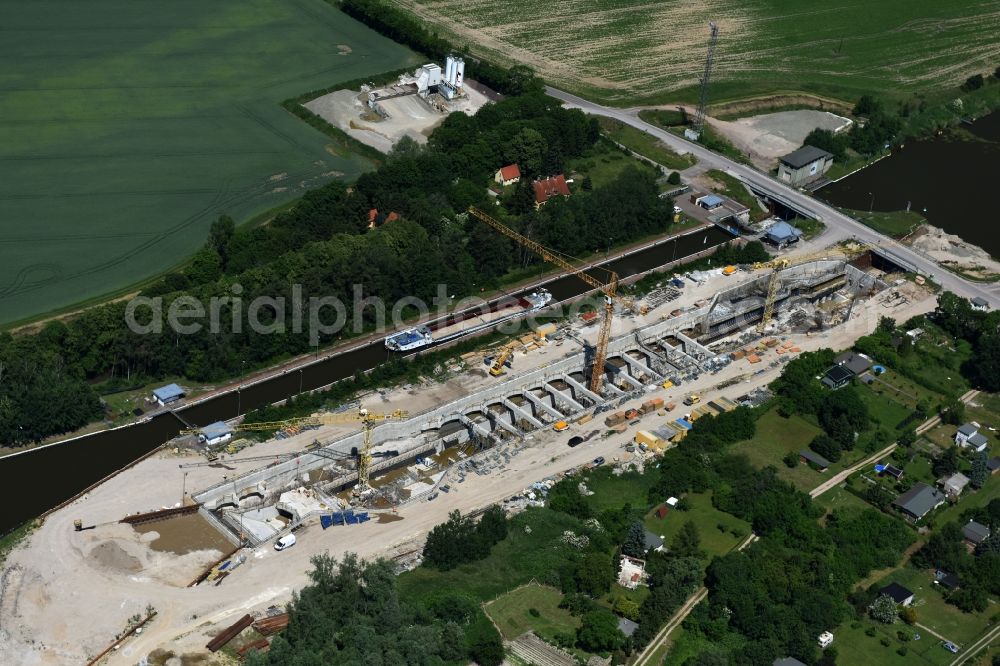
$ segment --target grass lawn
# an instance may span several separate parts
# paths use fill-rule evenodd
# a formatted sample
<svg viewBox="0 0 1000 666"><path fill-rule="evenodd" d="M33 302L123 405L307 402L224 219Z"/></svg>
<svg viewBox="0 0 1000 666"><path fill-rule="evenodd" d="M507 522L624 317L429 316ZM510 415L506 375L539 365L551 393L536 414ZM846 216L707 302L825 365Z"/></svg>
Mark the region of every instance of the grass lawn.
<svg viewBox="0 0 1000 666"><path fill-rule="evenodd" d="M845 461L850 460L855 452L850 452L839 461L831 466L825 473L820 473L802 462L793 468L788 468L781 459L789 452L797 453L806 448L809 442L822 432L819 427L798 415L785 419L772 408L758 420L756 433L753 438L733 445L729 450L732 454L745 454L755 467L775 466L780 476L805 491L811 490L824 481L830 474L834 474L845 467Z"/></svg>
<svg viewBox="0 0 1000 666"><path fill-rule="evenodd" d="M280 102L304 92L421 63L416 55L335 9L331 3L309 0L134 3L119 1L96 3L56 0L43 3L5 3L0 105L0 219L21 221L4 225L0 239L9 249L0 268L0 324L19 321L123 290L182 263L205 242L211 222L225 211L240 222L276 207L338 176L354 177L373 165L285 111Z"/></svg>
<svg viewBox="0 0 1000 666"><path fill-rule="evenodd" d="M790 220L790 224L802 231L804 240L808 240L814 237L820 233L826 228L825 224L817 220L806 218L798 218Z"/></svg>
<svg viewBox="0 0 1000 666"><path fill-rule="evenodd" d="M648 504L648 491L656 481L656 473L640 474L632 472L616 476L611 473L611 466L602 466L594 469L582 476L588 488L595 493L585 499L594 511L595 515L607 509L617 509L627 504L637 509L644 509Z"/></svg>
<svg viewBox="0 0 1000 666"><path fill-rule="evenodd" d="M673 538L685 522L692 519L698 527L701 538L701 549L707 554L704 559L707 564L713 556L725 554L737 546L742 539L749 533L750 527L748 523L729 514L718 510L711 503L712 492L686 495L686 499L692 507L687 511L671 510L663 520L655 516L655 510L646 515L644 521L646 528L655 534L662 536L668 546Z"/></svg>
<svg viewBox="0 0 1000 666"><path fill-rule="evenodd" d="M580 522L575 518L547 509L530 509L512 518L508 537L494 547L490 555L482 560L445 572L422 566L399 576L400 597L418 600L433 592L452 591L465 593L475 599L484 601L491 600L531 580L545 580L549 572L558 570L573 548L559 541L564 530L579 530ZM530 533L525 532L525 526L530 526Z"/></svg>
<svg viewBox="0 0 1000 666"><path fill-rule="evenodd" d="M661 175L649 164L628 155L618 147L608 142L600 142L590 150L590 154L569 161L567 172L574 174L575 182L573 188L579 187L584 177L589 176L594 187L599 187L616 180L625 169L630 166L643 170L647 170L654 173L657 178Z"/></svg>
<svg viewBox="0 0 1000 666"><path fill-rule="evenodd" d="M851 508L860 509L868 509L873 508L868 503L851 492L842 487L838 486L820 495L815 501L824 507L829 512L839 509Z"/></svg>
<svg viewBox="0 0 1000 666"><path fill-rule="evenodd" d="M849 664L870 664L880 666L904 666L916 664L922 666L945 666L954 660L956 656L942 648L940 640L923 630L900 623L885 625L865 619L855 622L859 625L856 629L850 621L833 630L835 637L834 644L838 651L838 663ZM901 641L897 635L900 630L911 636L918 632L922 638L918 641ZM865 631L874 627L875 636L868 636ZM896 651L905 646L906 650L905 655L901 655ZM883 638L888 642L888 646L881 644Z"/></svg>
<svg viewBox="0 0 1000 666"><path fill-rule="evenodd" d="M634 152L650 159L672 170L683 170L695 164L695 159L691 154L680 155L655 138L636 128L611 118L601 117L600 122L602 130L607 137Z"/></svg>
<svg viewBox="0 0 1000 666"><path fill-rule="evenodd" d="M572 615L569 611L558 607L563 597L562 593L555 588L533 584L528 584L502 596L486 605L484 609L497 625L506 640L512 640L529 631L533 631L541 637L552 639L556 635L575 631L580 625L581 619ZM531 608L540 612L537 618L530 613Z"/></svg>
<svg viewBox="0 0 1000 666"><path fill-rule="evenodd" d="M876 382L870 386L859 381L858 394L867 407L871 417L891 432L898 430L900 426L914 411L910 408L896 399L897 394L904 399L896 390ZM924 419L910 421L909 427L914 427L920 424Z"/></svg>
<svg viewBox="0 0 1000 666"><path fill-rule="evenodd" d="M923 386L891 369L887 369L884 373L876 377L875 381L868 386L872 391L891 397L895 400L909 409L913 409L922 400L933 408L944 398L941 394Z"/></svg>
<svg viewBox="0 0 1000 666"><path fill-rule="evenodd" d="M736 98L803 91L853 101L866 91L898 99L956 83L975 72L992 72L996 65L991 26L996 23L1000 9L994 3L910 1L902 21L897 3L860 3L856 0L833 0L822 5L807 5L791 0L755 0L737 5L712 3L642 2L638 0L570 0L554 4L533 0L515 4L480 0L440 0L434 1L392 0L393 4L411 10L416 7L433 30L478 54L506 64L529 64L552 84L604 102L623 106L698 101L698 77L703 68L710 19L720 25L710 101L716 103Z"/></svg>
<svg viewBox="0 0 1000 666"><path fill-rule="evenodd" d="M896 238L900 238L909 234L913 227L926 221L924 217L915 211L875 212L871 213L864 211L845 209L845 213L857 219L866 225L883 234Z"/></svg>

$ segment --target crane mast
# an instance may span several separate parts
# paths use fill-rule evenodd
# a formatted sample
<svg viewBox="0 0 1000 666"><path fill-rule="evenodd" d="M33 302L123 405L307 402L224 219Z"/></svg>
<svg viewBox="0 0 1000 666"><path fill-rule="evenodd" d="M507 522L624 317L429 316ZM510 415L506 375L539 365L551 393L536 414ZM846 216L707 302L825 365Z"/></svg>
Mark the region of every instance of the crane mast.
<svg viewBox="0 0 1000 666"><path fill-rule="evenodd" d="M469 213L492 228L530 250L547 262L553 263L602 293L605 301L604 312L594 359L589 386L590 391L599 395L604 375L604 364L606 359L613 314L614 301L617 295L618 277L616 272L608 270L609 279L606 283L585 272L584 268L574 265L560 254L523 235L476 207L469 207Z"/></svg>
<svg viewBox="0 0 1000 666"><path fill-rule="evenodd" d="M363 428L363 442L358 454L357 466L358 472L358 482L353 493L359 495L371 490L370 481L373 441L373 430L376 424L381 421L407 418L408 412L401 410L385 413L372 412L365 408L361 408L356 412L348 412L336 414L326 414L276 421L238 424L232 427L232 432L267 431L295 427L317 426L360 422ZM199 434L199 428L181 430L181 434ZM315 451L311 451L312 455L323 455Z"/></svg>

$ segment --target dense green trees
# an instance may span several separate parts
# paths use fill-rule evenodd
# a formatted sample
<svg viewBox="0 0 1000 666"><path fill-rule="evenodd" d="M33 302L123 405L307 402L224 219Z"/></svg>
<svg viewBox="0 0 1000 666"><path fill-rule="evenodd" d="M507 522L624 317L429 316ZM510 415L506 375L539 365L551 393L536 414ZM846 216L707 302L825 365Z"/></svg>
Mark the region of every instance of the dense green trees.
<svg viewBox="0 0 1000 666"><path fill-rule="evenodd" d="M495 505L487 509L478 524L470 517L463 517L459 511L450 512L448 521L434 527L429 534L424 547L423 555L427 564L442 570L452 569L460 564L474 561L486 557L494 545L505 538L507 534L507 523L502 509Z"/></svg>
<svg viewBox="0 0 1000 666"><path fill-rule="evenodd" d="M622 545L622 552L632 557L640 558L644 556L646 550L645 545L645 528L642 522L637 520L630 525L626 538Z"/></svg>
<svg viewBox="0 0 1000 666"><path fill-rule="evenodd" d="M604 609L596 609L586 613L583 617L581 626L577 629L577 640L580 647L590 652L605 652L614 650L620 647L624 641L624 636L617 627L617 618L611 612Z"/></svg>
<svg viewBox="0 0 1000 666"><path fill-rule="evenodd" d="M289 609L289 624L286 630L275 637L268 654L252 653L246 662L252 666L271 664L286 666L303 666L406 663L433 666L475 659L482 664L498 665L503 657L500 636L487 620L486 627L471 624L467 630L455 621L423 616L400 601L396 587L395 565L388 561L364 562L349 554L340 563L325 554L313 558L309 584L295 595Z"/></svg>
<svg viewBox="0 0 1000 666"><path fill-rule="evenodd" d="M67 364L59 350L68 340L71 333L63 323L58 321L47 324L39 335L13 338L9 333L0 334L0 442L7 445L40 440L51 434L72 430L101 415L102 409L96 393L86 381L86 373L80 363ZM114 353L125 354L127 349L117 346Z"/></svg>

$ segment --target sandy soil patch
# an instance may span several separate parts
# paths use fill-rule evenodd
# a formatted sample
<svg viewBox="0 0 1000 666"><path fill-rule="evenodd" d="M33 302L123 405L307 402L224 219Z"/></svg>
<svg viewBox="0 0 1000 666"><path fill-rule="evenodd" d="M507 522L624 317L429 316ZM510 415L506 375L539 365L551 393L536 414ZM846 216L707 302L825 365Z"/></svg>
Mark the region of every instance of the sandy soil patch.
<svg viewBox="0 0 1000 666"><path fill-rule="evenodd" d="M964 241L960 236L946 233L943 229L927 224L921 224L905 242L913 248L923 252L945 267L978 279L995 280L1000 279L1000 263L982 248Z"/></svg>

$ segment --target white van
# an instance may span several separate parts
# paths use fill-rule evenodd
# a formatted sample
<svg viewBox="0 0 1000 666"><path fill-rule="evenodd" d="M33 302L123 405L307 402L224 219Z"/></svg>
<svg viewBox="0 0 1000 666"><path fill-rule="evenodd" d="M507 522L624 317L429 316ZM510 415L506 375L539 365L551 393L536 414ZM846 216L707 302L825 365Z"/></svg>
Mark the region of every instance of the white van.
<svg viewBox="0 0 1000 666"><path fill-rule="evenodd" d="M280 551L284 550L291 547L295 545L296 541L296 536L293 534L289 534L282 537L276 541L274 546L275 550Z"/></svg>

